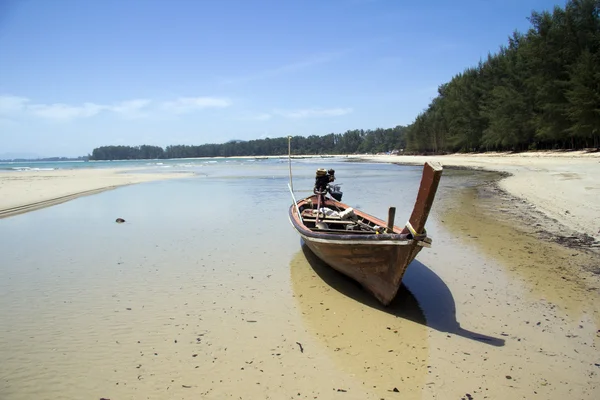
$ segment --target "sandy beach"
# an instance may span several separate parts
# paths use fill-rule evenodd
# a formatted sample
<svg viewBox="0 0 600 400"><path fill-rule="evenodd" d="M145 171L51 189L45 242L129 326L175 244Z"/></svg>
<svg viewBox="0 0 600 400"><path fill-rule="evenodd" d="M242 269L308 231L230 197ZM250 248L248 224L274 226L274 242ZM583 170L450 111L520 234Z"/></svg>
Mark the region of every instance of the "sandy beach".
<svg viewBox="0 0 600 400"><path fill-rule="evenodd" d="M529 203L552 220L563 226L552 227L555 231L566 227L569 231L565 235L573 234L588 235L600 241L600 177L600 153L579 152L533 152L516 154L506 153L463 154L437 156L390 156L386 155L366 156L357 156L363 160L413 165L423 163L429 160L439 161L446 167L463 167L508 173L510 176L500 181L499 186L512 195Z"/></svg>
<svg viewBox="0 0 600 400"><path fill-rule="evenodd" d="M518 223L536 226L523 216L542 212L510 194L497 193L489 182L505 182L500 173L446 169L426 228L434 241L409 268L399 295L389 307L383 308L352 281L332 270L306 251L285 217L291 199L287 187L287 163L255 163L233 166L227 173L126 185L140 179L167 178L178 174L117 173L113 170L76 170L1 174L23 180L3 179L2 194L10 192L24 204L76 192L122 184L126 186L0 220L0 355L0 398L14 400L37 398L135 398L350 399L504 399L508 398L595 399L600 387L600 303L597 255L514 229ZM315 167L333 166L343 185L345 202L379 216L395 204L398 218L410 213L420 178L420 168L376 163L309 161L294 164L294 186L299 191L311 188ZM523 156L510 162L499 160L506 157L448 156L438 158L442 163L509 172L517 179L520 171L554 179L557 173L576 173L584 180L594 180L583 164L598 162L594 157L562 161L553 159L529 167ZM375 157L369 160L421 164L426 158ZM114 222L117 215L128 220L123 225ZM84 186L88 180L101 186Z"/></svg>
<svg viewBox="0 0 600 400"><path fill-rule="evenodd" d="M132 184L185 177L192 174L182 172L174 173L136 173L129 170L121 169L103 168L105 169L75 169L44 171L35 170L8 172L0 172L0 218L6 217L62 203L82 196L95 194L122 186Z"/></svg>

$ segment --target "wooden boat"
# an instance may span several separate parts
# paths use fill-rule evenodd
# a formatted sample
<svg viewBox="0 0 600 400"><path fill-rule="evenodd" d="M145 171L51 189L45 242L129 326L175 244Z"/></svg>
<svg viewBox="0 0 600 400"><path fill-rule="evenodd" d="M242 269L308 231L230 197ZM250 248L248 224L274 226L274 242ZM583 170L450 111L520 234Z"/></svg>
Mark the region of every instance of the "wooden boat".
<svg viewBox="0 0 600 400"><path fill-rule="evenodd" d="M317 176L313 195L294 202L289 209L289 220L313 253L331 267L357 281L383 304L388 305L395 297L406 269L423 247L430 247L432 240L427 236L425 225L433 203L443 168L440 163L428 162L424 165L420 186L412 214L404 227L394 226L395 208L390 206L387 222L351 207L341 202L341 194L338 187L318 183L320 177ZM332 172L330 179L335 179Z"/></svg>

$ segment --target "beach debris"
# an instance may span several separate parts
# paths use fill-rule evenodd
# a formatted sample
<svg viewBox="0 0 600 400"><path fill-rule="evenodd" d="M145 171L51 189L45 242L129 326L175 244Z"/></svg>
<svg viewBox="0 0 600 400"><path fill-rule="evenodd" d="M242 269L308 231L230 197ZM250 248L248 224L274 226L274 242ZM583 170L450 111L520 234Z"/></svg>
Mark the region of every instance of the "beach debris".
<svg viewBox="0 0 600 400"><path fill-rule="evenodd" d="M182 385L183 388L190 388L193 386L186 385Z"/></svg>
<svg viewBox="0 0 600 400"><path fill-rule="evenodd" d="M115 222L118 223L123 223L126 221L122 218L117 218Z"/></svg>
<svg viewBox="0 0 600 400"><path fill-rule="evenodd" d="M506 379L510 380L513 378L509 375L506 375Z"/></svg>
<svg viewBox="0 0 600 400"><path fill-rule="evenodd" d="M398 388L394 387L392 391L398 393L399 393L399 392Z"/></svg>
<svg viewBox="0 0 600 400"><path fill-rule="evenodd" d="M347 390L343 389L337 389L337 392L347 392Z"/></svg>
<svg viewBox="0 0 600 400"><path fill-rule="evenodd" d="M298 345L301 352L302 354L303 352L303 347L301 343L300 342L296 342L297 346Z"/></svg>

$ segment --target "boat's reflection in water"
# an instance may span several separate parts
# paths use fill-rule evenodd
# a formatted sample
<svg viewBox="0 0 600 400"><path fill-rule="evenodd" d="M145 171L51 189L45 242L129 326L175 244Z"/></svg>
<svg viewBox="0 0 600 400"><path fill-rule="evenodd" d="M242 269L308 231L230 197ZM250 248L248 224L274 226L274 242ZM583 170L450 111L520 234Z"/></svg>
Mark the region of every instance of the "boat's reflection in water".
<svg viewBox="0 0 600 400"><path fill-rule="evenodd" d="M318 258L303 242L301 252L312 269L328 286L336 290L345 296L370 307L388 314L423 325L435 330L471 339L495 346L504 346L504 340L463 329L456 318L456 311L454 299L450 290L440 277L431 270L417 260L413 261L407 270L401 286L395 299L386 308L382 305L356 282L331 268Z"/></svg>
<svg viewBox="0 0 600 400"><path fill-rule="evenodd" d="M293 256L290 267L292 289L297 302L297 307L306 329L317 343L305 343L305 352L310 352L315 357L325 357L336 364L338 368L365 385L365 389L373 392L373 396L364 398L387 398L391 389L396 388L401 391L403 399L420 399L422 388L426 385L428 377L427 361L429 357L428 333L424 315L420 310L414 296L406 300L411 304L403 309L406 318L399 318L392 314L374 309L377 305L365 291L354 281L337 272L317 258L308 248L304 247Z"/></svg>

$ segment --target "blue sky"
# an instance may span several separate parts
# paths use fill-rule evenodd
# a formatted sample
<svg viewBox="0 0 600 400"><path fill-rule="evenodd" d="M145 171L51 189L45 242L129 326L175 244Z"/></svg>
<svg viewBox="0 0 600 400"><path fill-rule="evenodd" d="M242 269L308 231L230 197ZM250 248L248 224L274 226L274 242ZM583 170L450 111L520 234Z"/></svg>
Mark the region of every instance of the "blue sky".
<svg viewBox="0 0 600 400"><path fill-rule="evenodd" d="M69 0L0 0L0 155L8 153L31 153L42 156L83 156L102 144L151 145L221 143L229 140L316 134L410 124L434 97L438 86L497 50L514 30L525 31L530 27L527 18L532 11L551 10L556 4L564 8L565 1L521 0L409 1L397 0Z"/></svg>

